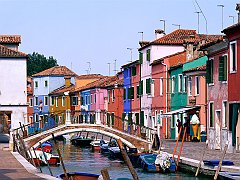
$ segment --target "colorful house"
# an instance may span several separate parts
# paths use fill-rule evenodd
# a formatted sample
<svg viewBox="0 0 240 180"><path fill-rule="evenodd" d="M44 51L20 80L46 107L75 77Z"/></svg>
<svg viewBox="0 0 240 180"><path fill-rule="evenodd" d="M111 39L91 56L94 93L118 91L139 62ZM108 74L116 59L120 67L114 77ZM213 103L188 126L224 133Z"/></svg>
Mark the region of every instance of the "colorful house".
<svg viewBox="0 0 240 180"><path fill-rule="evenodd" d="M240 67L240 31L239 32L240 24L240 18L239 16L238 23L231 26L223 30L222 32L226 34L227 37L229 42L228 45L228 93L229 113L229 118L227 123L229 132L230 132L229 145L233 151L238 150L240 149L240 123L239 116L240 98L239 91L240 93L240 88L237 84L237 83L240 78L240 72L238 67ZM240 8L238 3L236 10L240 11Z"/></svg>
<svg viewBox="0 0 240 180"><path fill-rule="evenodd" d="M21 42L21 36L15 35L0 35L0 70L1 74L0 79L1 84L0 91L0 133L8 134L10 131L10 129L15 129L19 127L19 121L23 124L27 124L27 76L26 72L27 58L27 54L23 53L18 50L18 47Z"/></svg>
<svg viewBox="0 0 240 180"><path fill-rule="evenodd" d="M28 124L32 124L33 122L33 84L32 79L31 77L27 77L27 100L28 104L27 109L27 122Z"/></svg>
<svg viewBox="0 0 240 180"><path fill-rule="evenodd" d="M208 144L211 149L219 149L223 150L226 143L231 134L228 128L227 118L228 110L228 81L227 76L228 72L227 68L228 56L228 42L225 38L225 40L221 40L211 43L205 45L200 49L207 51L207 55L208 57L206 73L207 89L207 110L208 108L207 119L208 119L206 131L208 135Z"/></svg>
<svg viewBox="0 0 240 180"><path fill-rule="evenodd" d="M65 66L56 66L54 67L53 67L33 75L34 91L33 98L34 96L34 121L39 128L43 128L44 124L45 123L41 120L47 120L50 114L50 112L57 112L60 101L57 96L52 96L50 100L49 99L49 94L53 91L65 85L65 78L63 77L69 76L70 80L69 81L73 84L75 84L75 80L76 74ZM59 117L59 112L55 115L55 119L58 123L59 120L64 121L64 116L62 116L63 111ZM41 121L41 123L40 124L37 122ZM50 108L51 105L51 110Z"/></svg>

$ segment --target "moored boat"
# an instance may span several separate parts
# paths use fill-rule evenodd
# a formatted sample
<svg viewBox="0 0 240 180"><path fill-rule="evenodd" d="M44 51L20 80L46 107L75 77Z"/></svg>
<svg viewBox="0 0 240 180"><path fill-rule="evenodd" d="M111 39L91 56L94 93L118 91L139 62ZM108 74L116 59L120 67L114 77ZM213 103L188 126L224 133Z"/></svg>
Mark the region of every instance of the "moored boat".
<svg viewBox="0 0 240 180"><path fill-rule="evenodd" d="M117 158L122 159L123 158L121 153L120 148L119 148L117 143L116 140L113 140L108 143L108 147L109 155L114 158Z"/></svg>
<svg viewBox="0 0 240 180"><path fill-rule="evenodd" d="M42 151L42 149L43 147L43 151L49 153L53 152L52 151L52 145L49 141L45 141L47 142L42 143L42 148L41 147L37 147L36 150Z"/></svg>
<svg viewBox="0 0 240 180"><path fill-rule="evenodd" d="M108 143L106 142L102 139L100 141L100 151L102 154L106 154L109 153L108 147Z"/></svg>
<svg viewBox="0 0 240 180"><path fill-rule="evenodd" d="M31 154L33 158L35 164L38 165L39 165L39 164L43 166L48 164L46 163L48 162L49 165L58 165L60 162L59 156L58 156L48 153L37 150L35 150L35 154L32 150L31 153ZM36 152L36 157L35 155ZM44 155L45 153L45 157ZM46 159L45 158L46 155ZM47 159L47 161L45 160Z"/></svg>
<svg viewBox="0 0 240 180"><path fill-rule="evenodd" d="M81 172L70 172L69 174L68 172L68 177L71 177L75 180L96 180L98 179L100 175L96 174L87 173ZM62 174L57 175L57 178L60 179L67 180L67 178L66 178L64 173Z"/></svg>
<svg viewBox="0 0 240 180"><path fill-rule="evenodd" d="M219 178L222 180L240 180L240 172L219 172Z"/></svg>
<svg viewBox="0 0 240 180"><path fill-rule="evenodd" d="M100 144L101 146L100 140L95 140L90 143L91 147L91 148L93 152L96 151L100 152L101 148L100 150Z"/></svg>
<svg viewBox="0 0 240 180"><path fill-rule="evenodd" d="M95 139L83 136L78 136L73 138L72 137L71 142L74 146L75 145L83 147L90 146L90 143Z"/></svg>

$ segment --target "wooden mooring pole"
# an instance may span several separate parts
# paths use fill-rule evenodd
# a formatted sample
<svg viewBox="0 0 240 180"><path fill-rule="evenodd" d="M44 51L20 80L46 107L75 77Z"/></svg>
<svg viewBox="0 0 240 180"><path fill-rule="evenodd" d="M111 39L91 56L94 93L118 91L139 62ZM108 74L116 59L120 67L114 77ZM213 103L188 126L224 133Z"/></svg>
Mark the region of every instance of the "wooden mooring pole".
<svg viewBox="0 0 240 180"><path fill-rule="evenodd" d="M52 172L49 164L45 153L43 149L42 144L40 141L39 144L41 148L43 155L44 158L47 164L49 171L51 175L52 177L53 175L53 173Z"/></svg>
<svg viewBox="0 0 240 180"><path fill-rule="evenodd" d="M198 167L195 174L195 177L197 177L201 166L201 164L203 160L206 150L208 146L208 141L206 141L206 144L203 150L202 156L199 162Z"/></svg>
<svg viewBox="0 0 240 180"><path fill-rule="evenodd" d="M122 142L119 138L117 141L117 142L119 146L121 152L125 162L126 162L131 174L132 174L133 179L135 180L139 180L138 176L134 168L133 167L133 166L128 156L126 151L123 146Z"/></svg>

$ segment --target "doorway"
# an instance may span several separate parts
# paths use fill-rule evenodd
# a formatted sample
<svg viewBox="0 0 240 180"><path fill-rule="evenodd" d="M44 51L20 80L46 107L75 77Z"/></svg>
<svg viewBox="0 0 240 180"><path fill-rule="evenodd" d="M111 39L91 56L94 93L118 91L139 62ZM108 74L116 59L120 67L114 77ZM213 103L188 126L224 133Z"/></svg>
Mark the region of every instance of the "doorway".
<svg viewBox="0 0 240 180"><path fill-rule="evenodd" d="M216 110L216 114L215 129L215 149L216 149L220 150L221 148L221 132L220 128L221 116L221 110Z"/></svg>

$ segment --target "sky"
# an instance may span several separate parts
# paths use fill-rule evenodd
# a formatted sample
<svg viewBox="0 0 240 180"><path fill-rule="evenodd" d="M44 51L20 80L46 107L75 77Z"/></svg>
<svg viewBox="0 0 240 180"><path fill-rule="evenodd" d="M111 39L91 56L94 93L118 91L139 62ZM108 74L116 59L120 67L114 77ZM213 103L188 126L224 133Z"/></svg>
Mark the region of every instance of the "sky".
<svg viewBox="0 0 240 180"><path fill-rule="evenodd" d="M235 9L238 0L197 0L198 6L195 0L0 0L0 34L11 35L21 35L22 42L19 48L20 51L29 54L37 52L47 57L52 56L56 59L59 65L66 66L78 74L93 73L107 75L114 75L114 64L116 61L116 69L120 70L121 65L128 63L131 59L132 53L132 60L138 59L138 55L139 41L143 40L152 41L155 39L154 29L164 29L164 24L161 20L165 20L165 29L167 34L179 28L179 27L171 24L179 24L181 29L194 29L198 32L198 13L194 13L202 10L203 13L199 13L199 33L204 34L221 34L222 26L225 28L233 24L233 18L228 16L234 16L235 23L237 23L237 13ZM223 7L217 5L225 5ZM200 6L201 10L197 7Z"/></svg>

